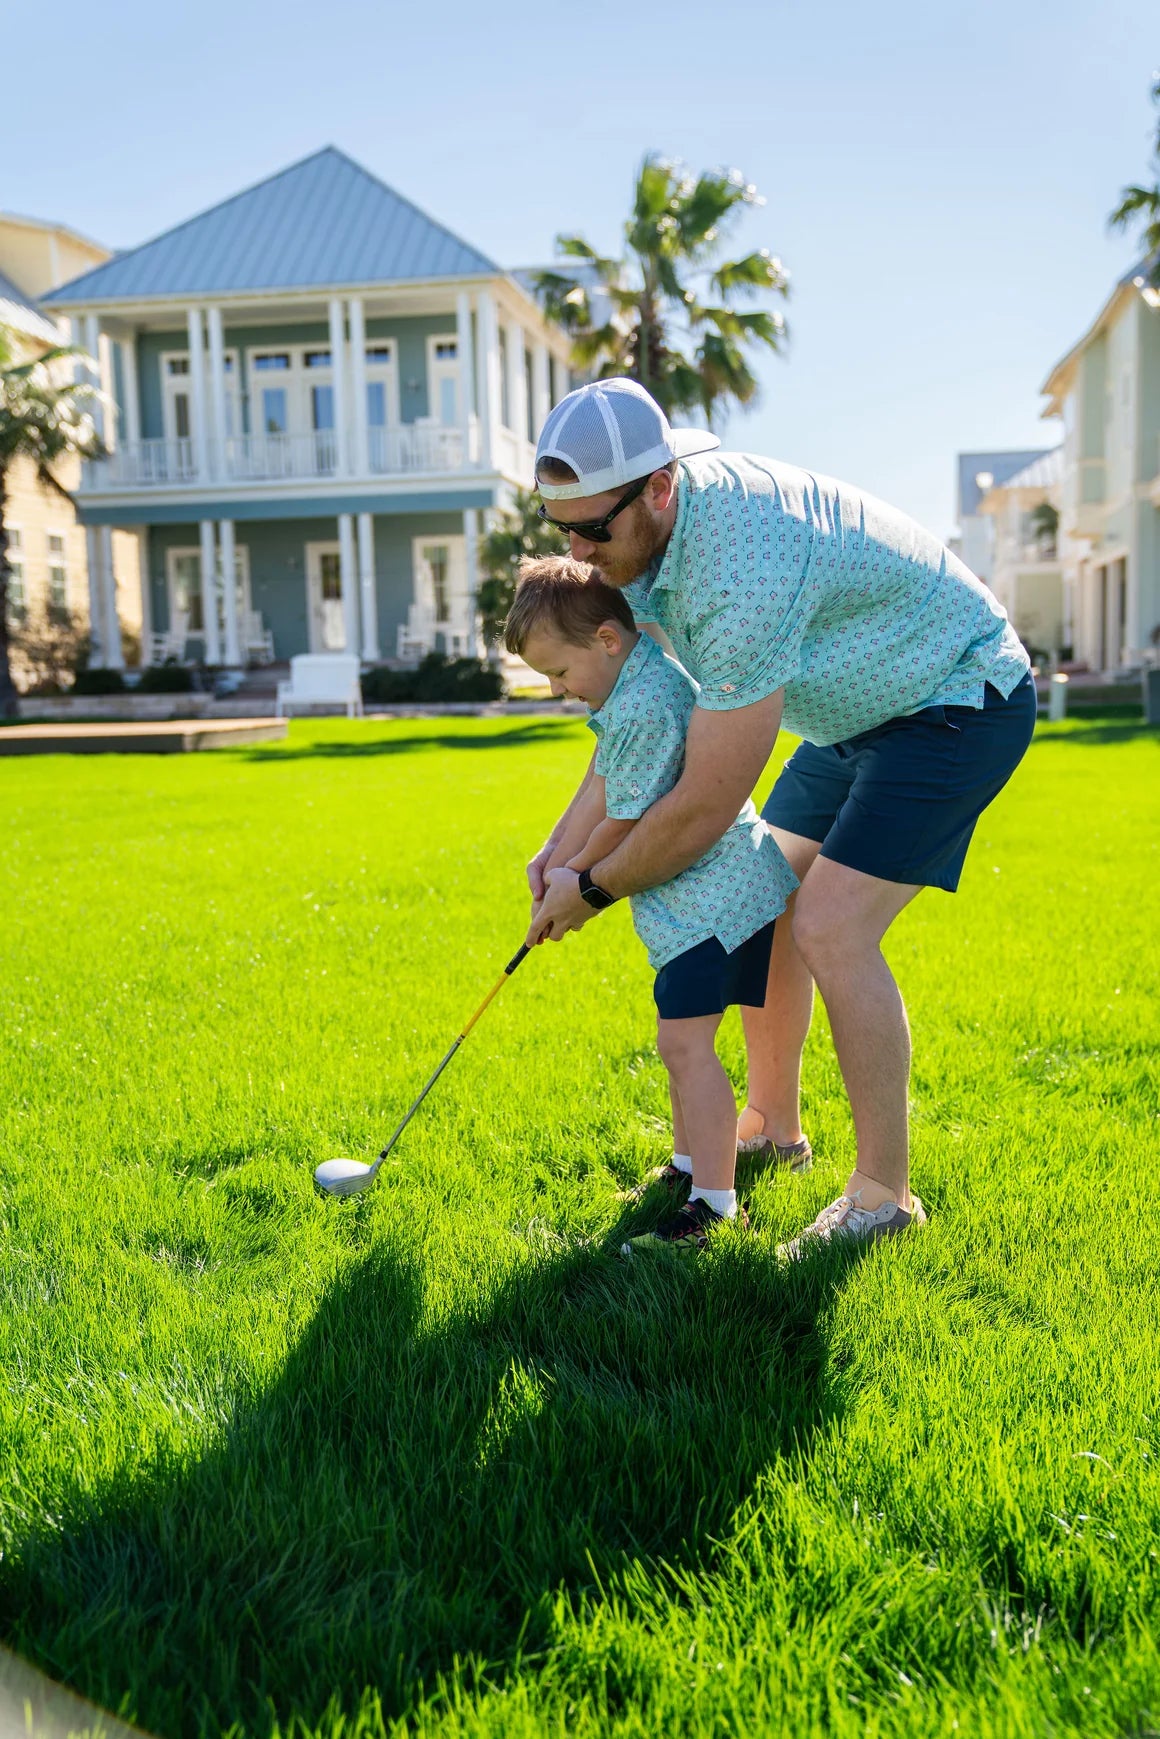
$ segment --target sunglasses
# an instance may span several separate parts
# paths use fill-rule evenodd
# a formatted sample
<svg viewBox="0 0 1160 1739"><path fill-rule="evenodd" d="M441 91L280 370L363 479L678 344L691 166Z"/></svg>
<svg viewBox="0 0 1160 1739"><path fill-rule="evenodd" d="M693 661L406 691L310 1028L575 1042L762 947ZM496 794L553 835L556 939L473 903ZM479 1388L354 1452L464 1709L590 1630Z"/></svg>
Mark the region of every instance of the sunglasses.
<svg viewBox="0 0 1160 1739"><path fill-rule="evenodd" d="M612 540L612 534L608 529L611 522L625 508L641 496L649 481L647 475L631 485L609 512L598 520L564 522L551 518L546 504L542 502L537 511L539 520L563 532L579 535L583 540L597 544L607 544Z"/></svg>

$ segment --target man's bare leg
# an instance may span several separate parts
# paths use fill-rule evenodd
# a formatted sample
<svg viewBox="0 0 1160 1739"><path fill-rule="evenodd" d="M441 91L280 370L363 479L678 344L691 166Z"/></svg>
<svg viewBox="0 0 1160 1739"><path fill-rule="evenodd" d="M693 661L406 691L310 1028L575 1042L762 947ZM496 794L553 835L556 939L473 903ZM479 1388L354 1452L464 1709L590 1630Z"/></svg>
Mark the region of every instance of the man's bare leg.
<svg viewBox="0 0 1160 1739"><path fill-rule="evenodd" d="M860 1192L861 1205L872 1210L891 1198L910 1210L907 1106L911 1039L901 994L880 949L881 940L896 916L920 890L917 886L888 882L818 856L797 893L793 927L798 952L818 985L829 1015L835 1048L852 1109L857 1143L857 1164L844 1193Z"/></svg>
<svg viewBox="0 0 1160 1739"><path fill-rule="evenodd" d="M800 1059L812 1016L813 979L794 942L792 922L796 894L775 926L766 1002L762 1009L742 1007L742 1019L746 1043L748 1083L745 1108L738 1123L738 1140L762 1135L785 1147L802 1139L800 1119ZM820 851L820 843L774 828L775 839L801 882Z"/></svg>

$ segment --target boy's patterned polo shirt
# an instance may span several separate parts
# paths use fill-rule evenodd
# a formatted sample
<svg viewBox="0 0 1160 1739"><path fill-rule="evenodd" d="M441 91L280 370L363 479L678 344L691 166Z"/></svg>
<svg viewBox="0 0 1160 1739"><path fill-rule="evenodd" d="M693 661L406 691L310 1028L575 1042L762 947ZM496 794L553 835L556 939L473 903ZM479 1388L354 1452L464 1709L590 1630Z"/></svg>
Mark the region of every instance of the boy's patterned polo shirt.
<svg viewBox="0 0 1160 1739"><path fill-rule="evenodd" d="M670 881L630 897L633 921L654 970L715 935L730 952L780 914L799 883L752 803L748 801L735 822L705 855ZM677 784L683 769L687 725L697 698L697 687L683 668L665 655L655 641L642 633L621 669L616 684L605 702L587 721L598 740L595 769L605 780L607 815L616 819L636 819Z"/></svg>
<svg viewBox="0 0 1160 1739"><path fill-rule="evenodd" d="M934 704L981 707L986 682L1007 697L1029 669L1029 659L995 597L954 555L907 516L847 486L771 460L740 454L712 454L681 462L676 523L666 550L651 570L624 590L638 619L659 622L700 687L699 706L716 711L746 706L784 688L783 727L817 745L830 745Z"/></svg>

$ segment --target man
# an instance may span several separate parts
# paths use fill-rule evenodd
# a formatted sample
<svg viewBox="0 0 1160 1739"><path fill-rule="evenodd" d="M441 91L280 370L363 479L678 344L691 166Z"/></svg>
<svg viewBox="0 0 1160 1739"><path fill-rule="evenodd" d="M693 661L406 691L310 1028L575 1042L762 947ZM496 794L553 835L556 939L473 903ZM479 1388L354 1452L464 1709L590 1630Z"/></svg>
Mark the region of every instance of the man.
<svg viewBox="0 0 1160 1739"><path fill-rule="evenodd" d="M924 1222L920 1203L910 1195L907 1114L910 1043L905 1007L879 946L892 921L924 885L955 890L975 821L1018 765L1034 731L1035 697L1027 656L993 596L953 555L908 517L845 485L743 453L710 457L720 442L702 430L673 431L651 396L630 380L611 380L580 387L552 411L540 436L535 467L542 515L567 533L574 559L596 563L606 581L624 591L639 621L657 623L701 688L688 728L684 775L605 859L580 876L552 858L590 773L527 872L536 906L528 940L559 939L616 899L671 880L725 832L756 785L782 724L804 739L780 774L764 814L802 886L776 928L765 1007L744 1011L750 1091L738 1134L741 1147L777 1158L800 1142L800 1063L816 982L826 1005L855 1125L858 1161L842 1193L791 1248L830 1238L873 1240Z"/></svg>

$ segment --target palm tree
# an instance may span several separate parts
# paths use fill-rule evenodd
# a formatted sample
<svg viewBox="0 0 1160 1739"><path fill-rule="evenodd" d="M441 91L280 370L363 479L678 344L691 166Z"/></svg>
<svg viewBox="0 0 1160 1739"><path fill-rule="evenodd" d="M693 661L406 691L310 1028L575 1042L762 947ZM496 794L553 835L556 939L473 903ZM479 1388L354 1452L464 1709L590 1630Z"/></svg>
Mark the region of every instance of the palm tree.
<svg viewBox="0 0 1160 1739"><path fill-rule="evenodd" d="M104 451L86 405L96 394L91 386L58 380L58 363L79 353L69 347L55 347L29 362L16 364L12 336L0 327L0 718L15 716L17 695L11 676L9 655L8 590L10 575L7 534L4 525L7 472L18 458L30 460L39 483L72 505L72 497L55 475L53 467L68 457L96 458Z"/></svg>
<svg viewBox="0 0 1160 1739"><path fill-rule="evenodd" d="M781 312L737 305L763 293L786 297L789 276L766 248L714 264L723 232L732 227L744 207L765 203L739 171L706 171L695 177L677 162L649 154L638 171L631 216L625 226L626 258L603 257L579 235L558 236L557 247L564 256L585 263L580 272L546 271L536 275L547 313L571 334L576 369L638 380L670 415L700 413L708 424L731 403L753 404L759 388L745 352L756 344L780 354L787 336Z"/></svg>
<svg viewBox="0 0 1160 1739"><path fill-rule="evenodd" d="M1112 227L1123 228L1140 220L1144 221L1143 245L1150 267L1149 275L1153 286L1160 286L1160 120L1158 120L1152 151L1156 163L1157 179L1151 187L1135 184L1122 188L1119 203L1110 215L1109 222ZM1160 76L1156 74L1151 91L1151 100L1160 108Z"/></svg>

